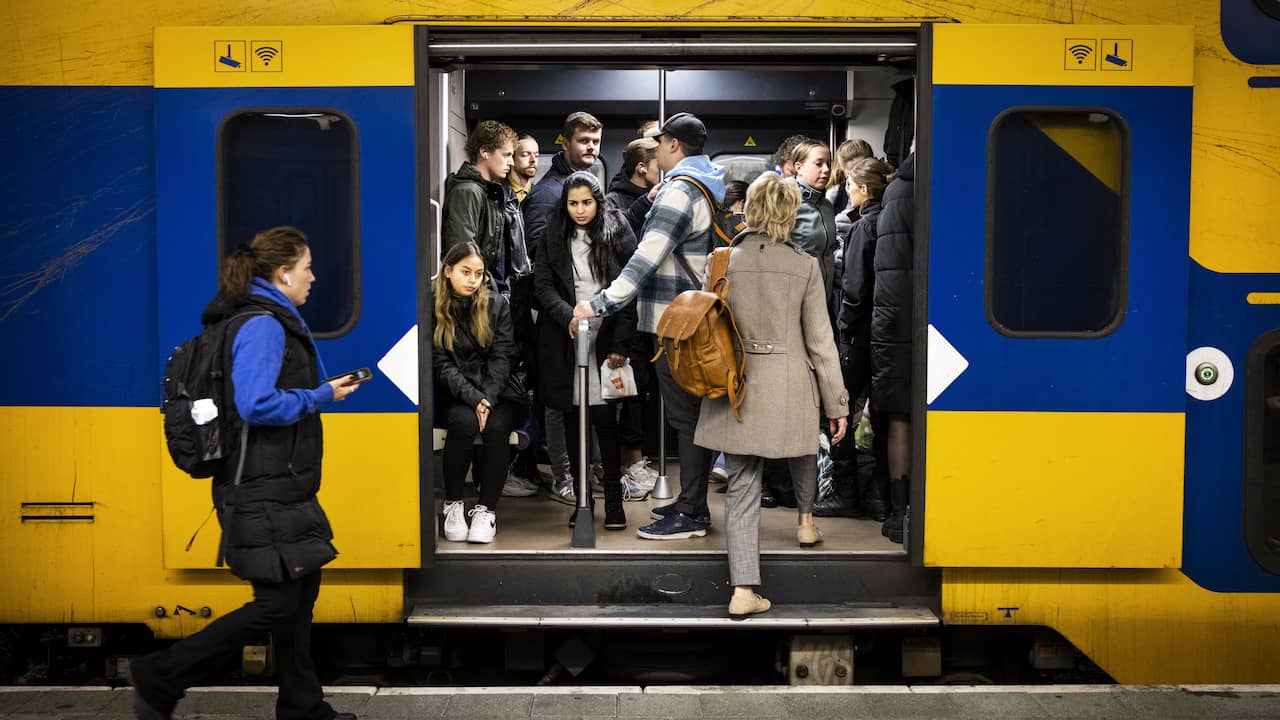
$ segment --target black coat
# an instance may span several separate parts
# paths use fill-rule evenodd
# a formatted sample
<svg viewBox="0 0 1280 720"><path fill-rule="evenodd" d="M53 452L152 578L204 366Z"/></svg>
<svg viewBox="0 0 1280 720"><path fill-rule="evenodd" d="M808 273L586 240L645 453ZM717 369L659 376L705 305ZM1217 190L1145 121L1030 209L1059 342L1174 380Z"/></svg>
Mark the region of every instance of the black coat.
<svg viewBox="0 0 1280 720"><path fill-rule="evenodd" d="M567 334L576 301L574 291L573 264L569 240L564 234L560 213L550 215L543 243L543 254L535 265L535 292L540 310L537 326L538 346L538 390L546 405L559 410L572 410L573 388L576 379L575 343ZM596 364L602 363L610 353L629 355L637 324L637 312L633 301L621 311L603 319L596 343ZM602 285L606 286L619 275L636 248L636 239L625 219L615 211L607 211L605 218L605 232L614 238L618 251L609 264L609 273Z"/></svg>
<svg viewBox="0 0 1280 720"><path fill-rule="evenodd" d="M213 496L222 530L226 561L232 573L241 579L258 582L282 582L312 573L336 557L331 526L316 497L320 488L323 451L323 431L319 413L311 413L290 426L251 426L246 448L237 447L226 459L223 471L214 477ZM312 390L320 385L314 340L295 314L266 298L251 295L240 308L269 312L285 331L285 346L276 388ZM205 310L201 321L207 324L234 314L238 308L220 294ZM231 367L234 337L229 328L223 367ZM238 436L243 421L232 403L228 410ZM242 451L245 455L240 486L234 485L234 474ZM226 396L234 398L234 386L228 376ZM230 328L238 332L243 323L239 321Z"/></svg>
<svg viewBox="0 0 1280 720"><path fill-rule="evenodd" d="M886 188L882 202L882 210L877 223L877 240L874 256L875 277L871 326L872 405L874 409L894 413L910 413L911 407L913 283L914 185L914 155L909 155L904 161L895 180Z"/></svg>
<svg viewBox="0 0 1280 720"><path fill-rule="evenodd" d="M474 408L482 399L487 399L492 407L501 401L510 374L517 360L518 349L513 336L513 328L509 304L501 294L487 290L480 290L489 293L488 317L493 336L489 347L479 345L470 328L470 309L464 301L465 312L458 312L453 349L448 350L433 341L433 374L437 389L446 396Z"/></svg>
<svg viewBox="0 0 1280 720"><path fill-rule="evenodd" d="M841 305L838 318L838 339L841 346L847 348L844 362L846 387L851 398L861 398L866 391L871 377L871 322L875 282L874 261L877 244L877 222L881 212L881 203L870 198L863 206L859 219L852 227L846 241L841 294Z"/></svg>

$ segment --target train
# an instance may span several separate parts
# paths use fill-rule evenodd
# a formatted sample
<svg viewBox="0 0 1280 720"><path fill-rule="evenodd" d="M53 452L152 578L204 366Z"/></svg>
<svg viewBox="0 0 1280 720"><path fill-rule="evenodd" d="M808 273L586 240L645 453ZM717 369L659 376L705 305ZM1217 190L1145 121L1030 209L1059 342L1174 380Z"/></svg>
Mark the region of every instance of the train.
<svg viewBox="0 0 1280 720"><path fill-rule="evenodd" d="M328 414L323 493L341 555L326 571L315 618L337 647L359 647L373 636L389 666L462 667L448 639L479 632L509 672L574 668L572 638L616 631L636 648L680 647L684 656L635 651L633 677L677 678L714 647L769 657L780 637L793 669L809 638L891 658L894 672L845 672L845 682L894 677L990 682L981 638L1011 638L1025 665L1048 672L1089 667L1120 683L1280 683L1280 485L1268 398L1280 394L1280 251L1274 241L1280 191L1280 0L1158 1L793 2L751 10L733 2L412 4L367 0L339 4L90 2L12 5L0 52L5 190L0 199L5 281L0 306L0 455L0 656L33 637L114 660L113 638L180 639L243 603L250 588L214 565L218 536L208 485L172 467L159 416L162 367L173 346L198 332L200 310L215 291L219 260L259 228L292 223L310 232L318 284L304 311L328 368L378 367L376 378ZM516 497L493 548L456 548L437 537L438 446L431 420L428 283L436 265L442 189L472 122L497 118L537 138L547 166L566 112L587 109L605 122L600 174L608 178L641 121L695 111L709 126L709 154L742 178L773 169L772 151L797 131L831 142L865 136L879 153L893 102L909 106L917 172L912 507L905 547L891 546L857 521L843 521L819 552L769 541L767 518L762 563L774 617L728 623L723 539L659 544L601 538L596 550L571 549L560 506Z"/></svg>

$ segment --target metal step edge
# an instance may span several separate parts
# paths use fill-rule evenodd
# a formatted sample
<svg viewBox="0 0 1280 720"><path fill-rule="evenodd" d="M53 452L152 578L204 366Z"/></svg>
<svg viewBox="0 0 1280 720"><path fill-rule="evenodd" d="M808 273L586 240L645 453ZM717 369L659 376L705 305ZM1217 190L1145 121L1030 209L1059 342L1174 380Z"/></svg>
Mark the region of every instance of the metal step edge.
<svg viewBox="0 0 1280 720"><path fill-rule="evenodd" d="M494 606L440 605L416 605L406 619L407 624L418 626L483 628L733 628L820 629L929 627L940 625L940 617L932 610L924 606L870 607L836 604L779 604L766 613L753 615L741 622L728 617L726 604L707 605L655 604Z"/></svg>
<svg viewBox="0 0 1280 720"><path fill-rule="evenodd" d="M563 550L436 550L435 558L453 563L475 560L492 561L510 560L524 562L534 559L585 559L594 560L625 559L629 561L644 561L666 562L721 560L728 555L726 550L607 550L585 549ZM808 549L760 551L761 561L785 561L792 562L809 558L826 562L842 560L853 561L909 561L906 551L828 551Z"/></svg>

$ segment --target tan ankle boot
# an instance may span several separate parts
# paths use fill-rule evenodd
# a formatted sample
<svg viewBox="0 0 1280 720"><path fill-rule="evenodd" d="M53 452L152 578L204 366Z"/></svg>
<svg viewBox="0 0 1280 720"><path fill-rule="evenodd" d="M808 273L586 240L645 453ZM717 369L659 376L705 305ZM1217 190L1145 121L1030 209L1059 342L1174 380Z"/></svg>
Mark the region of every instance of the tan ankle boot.
<svg viewBox="0 0 1280 720"><path fill-rule="evenodd" d="M732 620L741 620L751 615L766 612L771 608L771 602L754 592L750 597L733 596L729 605L729 614Z"/></svg>
<svg viewBox="0 0 1280 720"><path fill-rule="evenodd" d="M822 534L816 525L799 525L797 531L797 539L800 546L806 548L813 547L818 544L823 542L823 538Z"/></svg>

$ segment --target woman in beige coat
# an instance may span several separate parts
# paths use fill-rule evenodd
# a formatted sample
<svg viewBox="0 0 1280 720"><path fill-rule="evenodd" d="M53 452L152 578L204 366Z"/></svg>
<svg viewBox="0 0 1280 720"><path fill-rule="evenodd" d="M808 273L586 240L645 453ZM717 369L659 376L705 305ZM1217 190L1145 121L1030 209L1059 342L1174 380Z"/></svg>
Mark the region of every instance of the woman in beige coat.
<svg viewBox="0 0 1280 720"><path fill-rule="evenodd" d="M846 434L849 409L828 314L822 275L816 260L789 241L801 197L795 181L770 174L762 175L748 189L745 208L747 229L735 239L726 275L729 285L727 299L746 347L746 393L740 409L742 421L735 419L727 398L703 400L695 437L696 445L725 453L728 477L726 531L731 581L735 588L728 612L734 620L768 610L771 603L753 591L760 584L758 534L762 471L765 459L788 459L801 515L797 536L801 546L812 547L823 540L813 521L812 508L816 491L819 411L825 407L834 445Z"/></svg>

